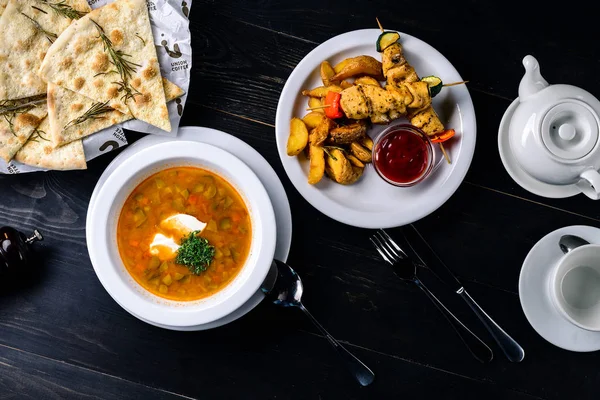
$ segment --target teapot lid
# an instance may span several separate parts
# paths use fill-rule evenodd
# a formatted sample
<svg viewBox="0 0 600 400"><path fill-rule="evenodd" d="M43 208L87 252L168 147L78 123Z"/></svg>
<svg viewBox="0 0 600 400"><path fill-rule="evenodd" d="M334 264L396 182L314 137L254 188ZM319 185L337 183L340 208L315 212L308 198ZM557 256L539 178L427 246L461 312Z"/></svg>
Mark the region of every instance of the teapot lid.
<svg viewBox="0 0 600 400"><path fill-rule="evenodd" d="M542 118L541 123L541 135L543 143L550 153L559 158L567 160L576 160L584 157L594 149L599 138L598 117L595 111L587 104L579 100L573 99L566 99L550 108Z"/></svg>
<svg viewBox="0 0 600 400"><path fill-rule="evenodd" d="M600 101L590 93L581 88L571 85L557 84L551 85L542 77L539 62L532 56L527 54L522 61L526 71L519 84L519 95L520 103L523 107L521 115L539 115L535 119L535 124L531 126L541 138L541 142L547 151L554 157L567 162L580 159L588 155L596 148L600 134L600 119L598 115L600 111ZM520 118L521 124L525 123L529 118Z"/></svg>

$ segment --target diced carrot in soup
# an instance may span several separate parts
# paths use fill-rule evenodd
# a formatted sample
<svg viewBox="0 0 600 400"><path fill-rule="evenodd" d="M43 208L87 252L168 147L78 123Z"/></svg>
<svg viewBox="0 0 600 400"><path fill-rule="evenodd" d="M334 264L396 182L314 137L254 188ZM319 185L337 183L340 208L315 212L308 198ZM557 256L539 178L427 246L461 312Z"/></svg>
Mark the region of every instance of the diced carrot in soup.
<svg viewBox="0 0 600 400"><path fill-rule="evenodd" d="M251 241L251 223L247 207L238 192L223 178L207 170L191 167L176 167L160 171L139 184L125 202L119 218L117 230L117 240L121 257L127 270L140 285L157 296L180 301L192 301L209 296L225 287L234 279L245 263L249 252ZM199 236L206 239L214 248L220 259L213 259L206 270L195 276L187 266L175 263L175 258L160 260L150 253L150 246L156 234L160 233L168 237L171 233L161 230L160 223L167 217L184 212L210 225L211 229L205 229ZM181 237L172 237L175 242L180 243Z"/></svg>

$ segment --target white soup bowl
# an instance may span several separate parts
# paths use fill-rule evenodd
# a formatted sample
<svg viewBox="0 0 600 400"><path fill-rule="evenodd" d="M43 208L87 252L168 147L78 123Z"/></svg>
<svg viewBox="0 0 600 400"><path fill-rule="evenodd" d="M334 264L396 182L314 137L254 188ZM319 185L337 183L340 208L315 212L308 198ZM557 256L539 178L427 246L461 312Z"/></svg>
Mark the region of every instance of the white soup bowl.
<svg viewBox="0 0 600 400"><path fill-rule="evenodd" d="M212 322L229 314L245 303L259 288L267 274L273 260L276 242L276 223L273 209L269 196L259 179L245 163L226 151L208 144L186 141L174 141L161 143L142 149L124 161L108 178L98 192L98 196L93 206L87 210L86 232L88 251L95 271L101 283L114 300L134 316L166 326L179 327L193 326ZM245 263L233 280L213 295L195 301L176 301L156 296L137 283L127 270L120 256L117 241L117 227L120 214L125 201L136 187L147 178L164 169L183 166L202 168L222 177L238 191L248 209L252 228L251 246Z"/></svg>

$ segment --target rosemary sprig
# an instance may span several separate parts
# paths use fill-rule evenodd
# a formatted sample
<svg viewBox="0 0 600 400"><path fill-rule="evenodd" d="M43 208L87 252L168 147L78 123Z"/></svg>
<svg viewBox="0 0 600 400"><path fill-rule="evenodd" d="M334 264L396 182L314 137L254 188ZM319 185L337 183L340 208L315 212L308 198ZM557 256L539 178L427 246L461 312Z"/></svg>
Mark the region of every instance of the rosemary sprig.
<svg viewBox="0 0 600 400"><path fill-rule="evenodd" d="M125 57L131 57L130 55L125 53L120 50L115 50L112 42L106 35L102 27L93 20L91 20L95 25L98 31L99 37L103 41L104 50L108 53L111 62L114 66L121 78L121 82L112 82L119 87L118 91L124 93L121 99L125 102L130 99L132 99L137 95L141 95L141 93L132 87L129 83L129 79L131 78L132 74L136 72L136 67L140 67L142 66L125 59Z"/></svg>
<svg viewBox="0 0 600 400"><path fill-rule="evenodd" d="M36 128L32 134L30 139L29 140L34 142L38 142L38 139L40 139L44 141L49 141L47 142L51 141L44 136L48 134L44 131L40 130Z"/></svg>
<svg viewBox="0 0 600 400"><path fill-rule="evenodd" d="M46 11L42 9L35 6L31 6L32 8L37 10L45 14L49 14Z"/></svg>
<svg viewBox="0 0 600 400"><path fill-rule="evenodd" d="M16 106L20 104L25 104L31 102L36 102L39 100L45 100L47 96L46 93L42 94L31 96L15 99L6 99L0 100L0 107L9 107Z"/></svg>
<svg viewBox="0 0 600 400"><path fill-rule="evenodd" d="M15 113L11 113L13 114L4 114L3 117L6 121L8 123L9 129L13 136L17 137L17 136L14 130L13 120L15 116Z"/></svg>
<svg viewBox="0 0 600 400"><path fill-rule="evenodd" d="M124 53L120 50L115 50L112 42L106 35L102 27L94 21L92 20L98 30L100 39L103 41L104 49L109 55L111 62L115 67L117 71L121 77L123 81L127 81L131 76L132 73L136 72L136 67L141 67L141 65L137 64L125 59L124 57L132 57L128 54Z"/></svg>
<svg viewBox="0 0 600 400"><path fill-rule="evenodd" d="M133 99L137 95L141 95L141 93L137 90L129 85L121 81L122 82L111 82L118 86L118 92L122 92L121 100L126 103L128 99Z"/></svg>
<svg viewBox="0 0 600 400"><path fill-rule="evenodd" d="M114 70L112 70L105 72L101 72L94 75L94 77L100 76L101 75L118 74L118 72Z"/></svg>
<svg viewBox="0 0 600 400"><path fill-rule="evenodd" d="M40 32L44 34L50 43L54 43L54 40L56 40L58 36L55 34L46 30L35 20L26 14L22 12L20 12L20 13L31 21L36 29Z"/></svg>
<svg viewBox="0 0 600 400"><path fill-rule="evenodd" d="M0 100L0 114L2 114L2 109L15 107L19 104L18 101L10 99L5 99L7 100Z"/></svg>
<svg viewBox="0 0 600 400"><path fill-rule="evenodd" d="M68 122L63 129L63 131L71 127L82 123L88 120L101 119L105 118L101 115L115 110L112 107L108 106L109 101L102 103L98 102L93 104L87 111L78 117Z"/></svg>
<svg viewBox="0 0 600 400"><path fill-rule="evenodd" d="M146 45L146 41L138 34L136 33L135 35L141 40L144 46Z"/></svg>
<svg viewBox="0 0 600 400"><path fill-rule="evenodd" d="M330 150L326 147L323 147L323 149L326 155L335 161L337 161L337 158L331 154Z"/></svg>
<svg viewBox="0 0 600 400"><path fill-rule="evenodd" d="M34 108L34 106L30 105L25 107L24 107L14 111L11 113L7 113L2 115L2 116L6 121L9 127L10 132L13 136L17 137L17 135L15 131L14 130L14 126L13 121L17 115L24 113Z"/></svg>
<svg viewBox="0 0 600 400"><path fill-rule="evenodd" d="M59 15L73 20L78 19L82 17L87 14L87 12L79 11L66 4L66 0L62 0L57 2L53 2L46 0L37 0L40 2L50 7L55 13Z"/></svg>
<svg viewBox="0 0 600 400"><path fill-rule="evenodd" d="M18 111L23 108L27 108L26 112L34 106L43 102L46 102L46 94L44 94L27 97L19 99L10 99L0 100L0 115L11 113L15 111Z"/></svg>
<svg viewBox="0 0 600 400"><path fill-rule="evenodd" d="M344 148L336 146L323 146L323 149L327 156L328 156L335 161L337 161L337 158L332 154L330 149L335 149L339 150L344 153L346 153L346 151Z"/></svg>

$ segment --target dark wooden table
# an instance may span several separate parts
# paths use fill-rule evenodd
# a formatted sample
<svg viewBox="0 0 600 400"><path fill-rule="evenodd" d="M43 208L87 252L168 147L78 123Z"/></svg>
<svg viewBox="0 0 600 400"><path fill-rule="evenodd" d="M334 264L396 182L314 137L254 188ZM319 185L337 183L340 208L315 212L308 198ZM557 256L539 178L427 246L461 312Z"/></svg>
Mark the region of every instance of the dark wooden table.
<svg viewBox="0 0 600 400"><path fill-rule="evenodd" d="M191 11L193 66L191 86L182 124L215 128L237 136L261 152L275 168L286 189L293 213L294 233L290 261L305 280L305 304L324 325L376 372L376 382L362 389L346 374L327 342L297 309L280 309L265 302L234 323L214 330L188 333L160 329L141 322L119 307L103 288L92 269L85 243L85 217L90 196L99 176L118 151L93 160L86 171L40 173L0 177L0 225L9 225L28 232L37 227L46 237L38 246L39 273L26 281L2 281L0 295L0 398L92 398L145 399L157 398L246 399L406 399L431 398L518 399L597 399L600 395L599 353L572 353L549 344L532 329L521 310L517 287L521 265L530 248L543 236L559 227L580 224L600 227L600 207L582 195L556 201L533 195L519 187L504 170L497 151L497 129L504 111L516 96L522 72L521 58L530 53L538 59L548 82L573 84L600 95L600 69L595 14L583 6L559 8L526 2L370 1L195 1ZM337 34L375 26L376 15L388 27L416 36L442 52L468 81L477 116L477 147L468 175L458 190L440 209L415 224L439 256L453 268L485 310L525 347L526 357L521 364L510 363L460 299L442 287L436 292L496 352L493 362L483 365L473 359L437 310L415 286L399 281L374 252L368 238L373 232L343 225L319 213L300 196L285 174L275 148L274 119L280 91L295 65L315 46ZM143 136L128 131L130 143Z"/></svg>

